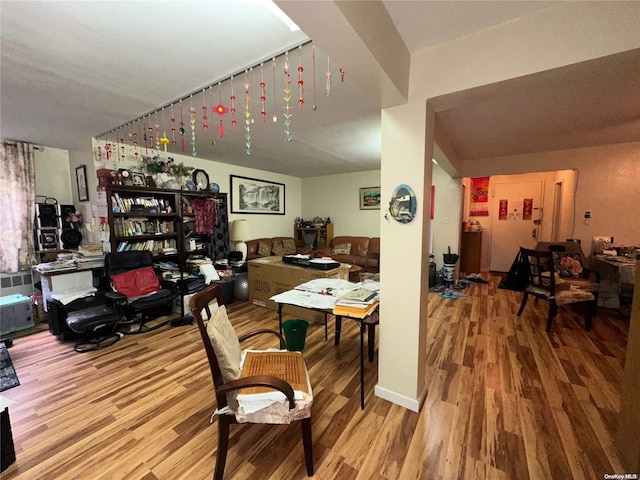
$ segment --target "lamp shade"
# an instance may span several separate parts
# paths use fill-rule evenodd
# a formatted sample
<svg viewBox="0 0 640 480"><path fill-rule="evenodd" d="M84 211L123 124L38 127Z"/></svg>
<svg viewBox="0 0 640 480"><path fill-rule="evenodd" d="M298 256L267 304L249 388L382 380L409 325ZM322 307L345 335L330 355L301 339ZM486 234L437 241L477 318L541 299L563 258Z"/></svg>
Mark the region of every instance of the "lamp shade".
<svg viewBox="0 0 640 480"><path fill-rule="evenodd" d="M243 219L238 220L233 220L230 231L230 240L236 242L244 242L251 239L251 235L247 220Z"/></svg>

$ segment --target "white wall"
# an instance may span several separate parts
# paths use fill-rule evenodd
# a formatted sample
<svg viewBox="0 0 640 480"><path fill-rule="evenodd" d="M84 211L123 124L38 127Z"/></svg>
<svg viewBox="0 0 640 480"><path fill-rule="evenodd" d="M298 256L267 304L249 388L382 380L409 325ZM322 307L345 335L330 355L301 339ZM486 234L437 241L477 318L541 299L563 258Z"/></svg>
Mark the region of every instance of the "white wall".
<svg viewBox="0 0 640 480"><path fill-rule="evenodd" d="M452 253L459 253L460 226L461 208L461 183L460 179L453 179L441 168L434 164L432 182L435 187L434 218L432 223L433 235L433 246L432 251L438 270L444 265L443 254L447 252L450 246Z"/></svg>
<svg viewBox="0 0 640 480"><path fill-rule="evenodd" d="M72 189L68 151L50 147L43 147L43 151L34 150L36 178L36 195L43 196L56 199L59 204L72 204L74 200Z"/></svg>
<svg viewBox="0 0 640 480"><path fill-rule="evenodd" d="M334 227L334 236L357 236L380 237L380 217L386 206L385 199L381 199L381 210L359 210L359 195L361 187L380 187L380 170L306 178L302 179L302 218L309 219L318 216L322 218L330 217Z"/></svg>

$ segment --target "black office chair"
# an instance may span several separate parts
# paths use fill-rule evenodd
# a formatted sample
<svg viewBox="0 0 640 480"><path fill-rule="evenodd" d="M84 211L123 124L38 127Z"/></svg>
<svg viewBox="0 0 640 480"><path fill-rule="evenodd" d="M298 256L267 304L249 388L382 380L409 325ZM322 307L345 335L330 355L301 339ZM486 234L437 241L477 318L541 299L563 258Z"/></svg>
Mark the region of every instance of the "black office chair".
<svg viewBox="0 0 640 480"><path fill-rule="evenodd" d="M107 301L120 307L128 321L140 322L140 327L135 333L147 332L165 325L168 321L158 324L151 328L144 328L144 324L148 321L171 310L174 301L179 295L177 286L168 281L159 281L153 269L152 255L150 251L128 251L122 252L108 253L105 258L105 273L110 283L112 291L105 294Z"/></svg>

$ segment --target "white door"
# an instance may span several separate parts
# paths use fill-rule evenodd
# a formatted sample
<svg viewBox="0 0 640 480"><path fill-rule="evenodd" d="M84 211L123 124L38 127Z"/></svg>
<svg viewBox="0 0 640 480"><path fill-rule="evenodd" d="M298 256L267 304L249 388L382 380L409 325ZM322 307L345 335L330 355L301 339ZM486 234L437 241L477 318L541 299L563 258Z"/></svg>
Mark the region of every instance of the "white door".
<svg viewBox="0 0 640 480"><path fill-rule="evenodd" d="M521 246L528 248L534 248L537 243L540 229L541 211L542 182L517 182L513 183L496 184L492 190L492 214L491 218L492 226L491 230L490 271L507 272L511 266Z"/></svg>

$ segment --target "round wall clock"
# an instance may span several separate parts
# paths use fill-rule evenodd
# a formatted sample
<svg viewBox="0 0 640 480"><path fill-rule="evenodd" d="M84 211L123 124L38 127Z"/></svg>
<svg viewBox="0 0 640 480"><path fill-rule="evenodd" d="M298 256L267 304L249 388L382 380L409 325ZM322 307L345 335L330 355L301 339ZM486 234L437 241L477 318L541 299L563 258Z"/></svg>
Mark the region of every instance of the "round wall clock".
<svg viewBox="0 0 640 480"><path fill-rule="evenodd" d="M195 169L192 174L193 181L195 184L198 190L209 190L209 177L205 170L199 169Z"/></svg>

